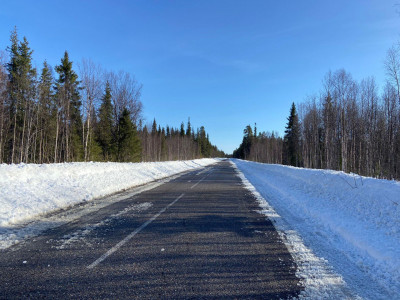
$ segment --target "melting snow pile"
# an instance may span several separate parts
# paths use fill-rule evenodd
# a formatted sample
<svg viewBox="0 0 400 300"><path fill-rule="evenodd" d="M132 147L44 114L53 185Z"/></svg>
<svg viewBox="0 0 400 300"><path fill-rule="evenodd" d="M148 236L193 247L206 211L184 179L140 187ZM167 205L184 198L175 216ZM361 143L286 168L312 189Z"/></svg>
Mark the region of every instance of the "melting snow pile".
<svg viewBox="0 0 400 300"><path fill-rule="evenodd" d="M5 227L19 222L28 220L42 214L96 198L176 174L185 171L194 169L215 163L217 159L197 159L199 160L144 163L76 163L44 164L40 165L34 164L0 165L0 226Z"/></svg>
<svg viewBox="0 0 400 300"><path fill-rule="evenodd" d="M285 166L264 164L237 160L233 160L239 169L277 214L274 218L280 218L284 220L286 233L294 230L300 236L306 246L312 250L317 256L327 260L337 274L341 275L350 288L360 296L369 299L385 299L393 297L400 297L400 182L374 179L336 171L304 169Z"/></svg>

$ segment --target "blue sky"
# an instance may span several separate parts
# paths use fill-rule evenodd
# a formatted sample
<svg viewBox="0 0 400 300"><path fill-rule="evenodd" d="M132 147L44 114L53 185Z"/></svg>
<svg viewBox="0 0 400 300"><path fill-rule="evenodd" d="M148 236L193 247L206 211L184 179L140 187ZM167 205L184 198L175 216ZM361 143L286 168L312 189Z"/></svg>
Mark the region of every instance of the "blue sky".
<svg viewBox="0 0 400 300"><path fill-rule="evenodd" d="M206 1L158 1L144 0L140 1L2 1L0 13L0 49L5 49L9 44L10 32L16 24L21 37L26 36L34 52L35 63L40 69L45 58L53 66L57 65L65 50L69 51L71 59L76 63L83 58L89 58L111 71L123 70L132 73L143 86L142 101L144 105L144 116L149 123L154 117L162 125L178 126L190 117L194 127L205 126L212 142L229 154L240 144L245 126L256 122L259 131L275 130L283 134L291 102L301 103L307 96L319 92L323 76L329 71L344 68L358 80L372 75L382 87L385 77L383 62L387 49L400 39L400 7L395 5L397 1L383 0L371 1L224 1L220 0Z"/></svg>

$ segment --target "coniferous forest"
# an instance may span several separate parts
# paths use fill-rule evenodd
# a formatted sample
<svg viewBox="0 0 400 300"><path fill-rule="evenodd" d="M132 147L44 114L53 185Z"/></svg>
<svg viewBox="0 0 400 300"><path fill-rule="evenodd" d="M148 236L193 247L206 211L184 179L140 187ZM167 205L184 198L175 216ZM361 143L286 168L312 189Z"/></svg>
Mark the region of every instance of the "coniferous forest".
<svg viewBox="0 0 400 300"><path fill-rule="evenodd" d="M318 95L311 96L297 107L293 102L290 111L283 139L276 133L257 132L256 126L252 129L249 124L245 129L242 143L233 153L234 157L261 162L283 164L301 167L340 170L373 177L392 179L400 179L400 45L394 45L387 53L384 63L386 74L386 83L379 89L374 77L369 77L357 82L349 72L342 69L334 72L328 72L322 80L322 88Z"/></svg>
<svg viewBox="0 0 400 300"><path fill-rule="evenodd" d="M11 32L10 45L6 51L0 51L0 163L51 163L81 161L108 161L129 162L191 159L205 157L225 156L223 152L210 143L209 137L203 126L197 129L193 129L189 119L186 125L182 123L179 128L169 127L162 127L155 121L146 125L142 115L141 90L142 86L131 74L124 72L104 71L101 66L85 59L77 64L71 61L66 50L58 65L53 68L45 61L40 71L33 67L32 55L33 51L25 37L20 41L16 28Z"/></svg>

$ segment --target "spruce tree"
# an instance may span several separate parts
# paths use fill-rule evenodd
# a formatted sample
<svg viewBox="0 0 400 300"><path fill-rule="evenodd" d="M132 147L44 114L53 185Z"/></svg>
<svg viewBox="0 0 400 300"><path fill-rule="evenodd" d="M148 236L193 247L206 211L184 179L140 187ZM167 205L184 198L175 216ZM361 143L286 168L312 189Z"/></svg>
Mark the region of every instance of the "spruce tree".
<svg viewBox="0 0 400 300"><path fill-rule="evenodd" d="M210 141L209 139L209 135L207 132L206 139L206 155L204 156L209 157L211 157L212 146Z"/></svg>
<svg viewBox="0 0 400 300"><path fill-rule="evenodd" d="M185 131L184 124L182 121L180 128L180 136L183 137L185 136Z"/></svg>
<svg viewBox="0 0 400 300"><path fill-rule="evenodd" d="M154 119L152 125L152 133L151 131L152 135L155 135L157 132L157 124L155 118Z"/></svg>
<svg viewBox="0 0 400 300"><path fill-rule="evenodd" d="M114 135L113 112L113 106L111 101L112 97L109 82L107 82L106 85L105 92L102 98L102 102L99 111L99 121L97 125L97 139L102 150L103 160L108 161L113 160L113 155L115 150L113 146Z"/></svg>
<svg viewBox="0 0 400 300"><path fill-rule="evenodd" d="M188 118L188 120L186 132L186 136L191 137L192 130L191 127L190 118Z"/></svg>
<svg viewBox="0 0 400 300"><path fill-rule="evenodd" d="M201 126L199 131L198 133L198 137L200 148L200 152L203 158L204 157L209 157L208 141L204 126Z"/></svg>
<svg viewBox="0 0 400 300"><path fill-rule="evenodd" d="M39 102L42 106L47 108L48 109L54 109L55 105L53 97L54 96L53 91L53 78L50 67L47 62L48 61L44 61L42 70L41 75L39 81Z"/></svg>
<svg viewBox="0 0 400 300"><path fill-rule="evenodd" d="M163 128L162 127L161 136L161 160L164 161L166 160L167 156L166 138L166 136L165 129Z"/></svg>
<svg viewBox="0 0 400 300"><path fill-rule="evenodd" d="M90 124L91 124L95 134L89 135L88 146L88 155L87 159L91 161L100 161L104 160L103 151L103 150L98 141L96 133L98 132L98 117L97 115L94 107L92 107L92 111L90 114L90 119L91 117Z"/></svg>
<svg viewBox="0 0 400 300"><path fill-rule="evenodd" d="M39 135L38 148L39 163L48 163L53 161L54 147L54 137L56 133L57 119L57 106L56 106L53 88L53 78L50 67L46 61L44 61L38 87L38 125L37 123Z"/></svg>
<svg viewBox="0 0 400 300"><path fill-rule="evenodd" d="M290 111L290 116L288 117L288 121L285 132L283 149L284 153L283 154L284 164L288 164L294 166L300 166L300 127L295 105L293 102Z"/></svg>
<svg viewBox="0 0 400 300"><path fill-rule="evenodd" d="M26 38L24 37L22 42L19 42L16 27L11 35L11 47L9 48L10 56L10 61L7 65L7 69L9 73L9 87L10 109L10 114L11 124L9 137L10 159L12 163L21 162L28 162L28 156L30 152L30 144L32 140L33 124L33 113L35 109L36 84L36 69L32 67L32 51Z"/></svg>
<svg viewBox="0 0 400 300"><path fill-rule="evenodd" d="M139 162L141 159L141 142L138 136L136 127L130 118L130 113L125 107L118 122L117 143L117 149L118 161L123 162Z"/></svg>
<svg viewBox="0 0 400 300"><path fill-rule="evenodd" d="M69 59L68 51L65 51L64 56L61 60L61 64L55 67L56 71L59 75L59 77L56 83L57 97L59 104L62 108L61 116L63 125L62 132L61 132L63 139L61 142L62 146L63 146L61 150L62 155L61 159L65 161L78 161L83 159L83 150L82 137L83 131L82 119L80 113L81 104L79 91L80 91L78 76L72 68L72 63Z"/></svg>

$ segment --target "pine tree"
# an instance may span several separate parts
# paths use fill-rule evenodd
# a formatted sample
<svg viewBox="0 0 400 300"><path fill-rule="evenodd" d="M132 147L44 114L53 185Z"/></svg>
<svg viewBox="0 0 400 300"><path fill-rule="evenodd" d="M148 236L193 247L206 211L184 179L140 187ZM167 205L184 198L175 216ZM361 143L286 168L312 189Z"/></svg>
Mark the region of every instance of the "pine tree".
<svg viewBox="0 0 400 300"><path fill-rule="evenodd" d="M288 118L288 122L286 127L284 139L284 154L283 152L284 163L294 166L300 166L300 127L295 105L296 104L292 103L290 114Z"/></svg>
<svg viewBox="0 0 400 300"><path fill-rule="evenodd" d="M117 147L118 161L123 162L139 162L141 159L141 144L140 140L138 136L136 127L130 118L130 113L125 107L118 122L117 143Z"/></svg>
<svg viewBox="0 0 400 300"><path fill-rule="evenodd" d="M253 137L253 133L252 129L250 125L247 125L245 129L243 131L243 139L238 149L234 150L233 157L243 159L249 159L250 152L252 147Z"/></svg>
<svg viewBox="0 0 400 300"><path fill-rule="evenodd" d="M244 135L242 145L243 143L243 157L244 159L248 159L249 157L253 141L253 131L250 125L247 125L245 129L244 130Z"/></svg>
<svg viewBox="0 0 400 300"><path fill-rule="evenodd" d="M112 99L111 90L109 83L107 81L104 95L102 98L102 102L99 111L99 121L97 125L97 139L102 150L103 160L105 161L109 161L113 159L114 149L113 145L114 135L115 131L113 121L113 106L111 100Z"/></svg>

